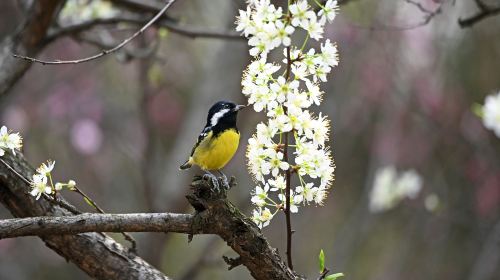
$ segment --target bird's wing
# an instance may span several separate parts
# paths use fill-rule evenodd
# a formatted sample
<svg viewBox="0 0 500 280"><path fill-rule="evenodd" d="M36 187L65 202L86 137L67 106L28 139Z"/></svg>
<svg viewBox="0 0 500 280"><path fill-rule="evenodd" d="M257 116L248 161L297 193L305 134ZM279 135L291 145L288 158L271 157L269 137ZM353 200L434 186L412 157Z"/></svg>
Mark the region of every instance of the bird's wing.
<svg viewBox="0 0 500 280"><path fill-rule="evenodd" d="M197 141L193 148L192 149L190 156L194 156L193 155L196 149L199 145L208 135L212 128L212 127L207 125L202 131L198 137Z"/></svg>

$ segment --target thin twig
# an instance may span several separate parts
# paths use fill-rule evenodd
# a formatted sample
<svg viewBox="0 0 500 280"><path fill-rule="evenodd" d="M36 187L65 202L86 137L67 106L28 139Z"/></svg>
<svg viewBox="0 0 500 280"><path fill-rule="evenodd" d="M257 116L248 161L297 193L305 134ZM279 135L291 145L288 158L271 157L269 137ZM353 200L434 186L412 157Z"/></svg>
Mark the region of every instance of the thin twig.
<svg viewBox="0 0 500 280"><path fill-rule="evenodd" d="M460 27L464 28L471 27L475 24L489 17L491 17L500 14L500 5L496 6L490 6L485 3L481 0L475 0L475 2L478 8L479 8L479 12L467 18L460 18L458 21Z"/></svg>
<svg viewBox="0 0 500 280"><path fill-rule="evenodd" d="M330 272L328 268L325 267L317 279L317 280L321 280L325 279L328 273Z"/></svg>
<svg viewBox="0 0 500 280"><path fill-rule="evenodd" d="M421 3L414 0L405 0L405 2L406 2L413 5L419 9L422 13L431 14L432 12L432 11L424 7Z"/></svg>
<svg viewBox="0 0 500 280"><path fill-rule="evenodd" d="M132 58L136 59L140 59L148 57L155 53L158 48L159 44L159 40L155 40L154 43L146 48L128 49L123 49L124 60L128 60ZM75 40L93 45L99 48L106 48L114 46L115 44L87 36L79 35L71 37Z"/></svg>
<svg viewBox="0 0 500 280"><path fill-rule="evenodd" d="M76 64L86 62L97 59L106 55L114 52L118 50L127 44L145 31L149 27L160 18L171 5L176 0L171 0L166 3L164 7L148 22L139 30L129 37L124 40L118 45L113 48L109 49L103 50L99 53L85 58L73 60L61 60L47 61L29 57L15 54L12 56L33 62L40 63L44 65L49 65L72 64Z"/></svg>
<svg viewBox="0 0 500 280"><path fill-rule="evenodd" d="M122 17L102 18L94 19L82 22L61 27L52 31L47 37L46 42L50 42L60 37L65 36L72 35L83 32L100 25L111 25L120 23L141 24L141 25L145 23L145 21L139 17L132 17ZM235 32L220 31L206 30L188 26L182 26L177 23L167 19L161 19L154 23L155 26L165 28L173 33L194 39L199 38L227 39L232 40L243 40L246 38Z"/></svg>
<svg viewBox="0 0 500 280"><path fill-rule="evenodd" d="M82 214L82 212L80 211L74 206L68 203L64 200L58 197L59 196L52 197L46 194L43 194L43 195L46 199L63 208L67 210L73 214L77 215L78 214Z"/></svg>
<svg viewBox="0 0 500 280"><path fill-rule="evenodd" d="M26 183L26 184L31 185L31 181L26 178L18 172L12 167L2 159L0 157L0 161L11 171L22 180Z"/></svg>

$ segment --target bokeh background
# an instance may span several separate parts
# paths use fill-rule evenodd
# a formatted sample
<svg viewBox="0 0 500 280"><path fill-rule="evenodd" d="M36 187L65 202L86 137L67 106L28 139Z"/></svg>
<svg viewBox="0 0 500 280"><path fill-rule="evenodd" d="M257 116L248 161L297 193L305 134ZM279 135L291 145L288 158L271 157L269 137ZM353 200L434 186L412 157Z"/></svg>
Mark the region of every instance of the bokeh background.
<svg viewBox="0 0 500 280"><path fill-rule="evenodd" d="M488 18L470 28L459 28L458 19L473 14L477 9L473 1L417 1L431 11L442 9L425 24L428 14L405 0L354 0L341 7L341 13L326 31L325 36L338 43L341 62L325 86L326 95L320 109L331 118L333 133L331 144L337 167L335 184L324 207L305 207L293 217L295 269L312 279L317 277L317 256L320 249L325 251L327 268L346 275L345 279L500 279L500 140L484 127L471 108L473 103L483 103L484 97L500 89L500 16ZM166 32L159 37L153 28L132 44L131 48L154 46L156 50L144 58L127 57L123 52L79 65L48 66L34 65L0 103L0 122L25 137L24 154L35 167L49 158L56 161L55 177L60 181L73 180L109 213L143 212L192 212L185 198L190 180L199 170L177 171L205 123L207 110L216 101L226 99L246 104L240 88L241 73L250 60L245 40L194 39ZM139 240L139 254L175 279L250 279L249 271L240 266L228 272L221 255L235 255L219 238L210 236L196 236L189 245L184 234L132 234ZM0 279L88 279L87 275L46 247L37 237L0 240ZM388 211L373 214L367 206L376 170L390 164L401 170L414 169L422 176L423 188L416 199L403 201ZM168 13L189 25L210 30L233 30L235 17L245 1L211 0L194 0L177 2ZM241 148L224 172L238 178L238 186L230 191L230 199L246 214L251 214L250 192L255 187L246 169L244 150L248 139L263 115L247 109L239 115L239 126L242 136ZM79 58L99 51L94 46L68 38L55 41L39 57L50 59ZM14 0L0 2L0 38L11 32L20 24L21 16ZM263 232L272 245L284 253L285 238L284 215L279 215ZM104 34L117 40L130 34L135 28L123 26ZM82 209L91 210L76 194L64 193L65 197ZM430 195L438 197L438 206L425 208L425 199ZM6 209L0 207L0 218L11 217Z"/></svg>

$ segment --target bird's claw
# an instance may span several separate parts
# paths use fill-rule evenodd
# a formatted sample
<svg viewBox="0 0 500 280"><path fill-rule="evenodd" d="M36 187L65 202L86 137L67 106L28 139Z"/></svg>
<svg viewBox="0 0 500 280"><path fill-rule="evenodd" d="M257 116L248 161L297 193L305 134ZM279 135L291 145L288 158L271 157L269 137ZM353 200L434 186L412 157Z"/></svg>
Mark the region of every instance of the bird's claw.
<svg viewBox="0 0 500 280"><path fill-rule="evenodd" d="M222 173L221 172L222 176L218 178L221 180L222 184L223 187L227 190L229 190L230 186L229 188L229 183L227 177Z"/></svg>
<svg viewBox="0 0 500 280"><path fill-rule="evenodd" d="M208 181L212 184L216 191L218 191L220 190L219 183L215 175L208 173L207 173L203 175L203 179Z"/></svg>

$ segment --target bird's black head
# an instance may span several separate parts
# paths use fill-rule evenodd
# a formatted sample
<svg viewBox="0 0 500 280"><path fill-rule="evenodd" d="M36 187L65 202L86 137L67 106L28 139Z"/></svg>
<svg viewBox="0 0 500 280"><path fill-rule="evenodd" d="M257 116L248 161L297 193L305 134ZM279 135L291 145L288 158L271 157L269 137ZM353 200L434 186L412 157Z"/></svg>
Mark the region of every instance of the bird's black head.
<svg viewBox="0 0 500 280"><path fill-rule="evenodd" d="M208 113L207 120L207 126L211 126L215 131L219 130L223 130L227 128L236 128L236 119L238 111L245 107L245 105L236 105L235 103L227 101L219 101L213 105L210 109Z"/></svg>

